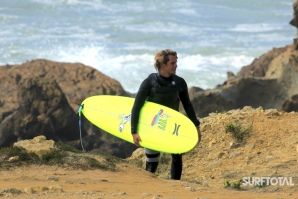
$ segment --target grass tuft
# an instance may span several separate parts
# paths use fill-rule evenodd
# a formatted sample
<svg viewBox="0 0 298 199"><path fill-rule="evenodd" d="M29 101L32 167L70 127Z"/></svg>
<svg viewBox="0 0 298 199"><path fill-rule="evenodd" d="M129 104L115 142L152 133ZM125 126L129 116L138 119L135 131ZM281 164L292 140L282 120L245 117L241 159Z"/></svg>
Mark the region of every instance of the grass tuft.
<svg viewBox="0 0 298 199"><path fill-rule="evenodd" d="M227 179L224 183L224 187L227 188L240 189L241 184L242 180L239 180L235 182L230 183Z"/></svg>
<svg viewBox="0 0 298 199"><path fill-rule="evenodd" d="M250 125L246 128L243 129L241 125L232 123L230 123L225 126L225 133L231 133L234 139L239 142L243 142L244 140L244 138L248 137L252 129L252 125Z"/></svg>

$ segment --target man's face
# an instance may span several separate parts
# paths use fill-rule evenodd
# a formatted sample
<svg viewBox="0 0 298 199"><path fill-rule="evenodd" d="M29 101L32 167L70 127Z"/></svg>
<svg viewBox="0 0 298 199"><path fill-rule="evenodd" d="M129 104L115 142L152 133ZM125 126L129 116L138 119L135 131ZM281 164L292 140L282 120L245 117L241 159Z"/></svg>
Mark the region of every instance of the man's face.
<svg viewBox="0 0 298 199"><path fill-rule="evenodd" d="M177 64L177 60L176 56L173 55L169 55L169 61L165 64L164 65L164 72L168 74L169 75L177 74L176 73Z"/></svg>

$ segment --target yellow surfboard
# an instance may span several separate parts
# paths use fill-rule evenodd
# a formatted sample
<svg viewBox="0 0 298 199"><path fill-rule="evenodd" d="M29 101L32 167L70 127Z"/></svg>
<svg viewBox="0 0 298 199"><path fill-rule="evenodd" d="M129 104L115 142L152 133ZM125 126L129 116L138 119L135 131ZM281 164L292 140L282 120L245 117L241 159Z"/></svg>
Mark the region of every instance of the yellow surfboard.
<svg viewBox="0 0 298 199"><path fill-rule="evenodd" d="M168 153L184 153L189 151L195 147L198 141L198 134L195 125L184 115L170 108L151 102L145 102L145 103L141 110L139 120L138 129L138 133L142 139L141 146L150 149ZM102 95L88 97L81 103L83 115L92 123L98 127L111 134L129 142L133 143L131 132L131 124L130 120L132 107L134 102L134 98L118 96Z"/></svg>

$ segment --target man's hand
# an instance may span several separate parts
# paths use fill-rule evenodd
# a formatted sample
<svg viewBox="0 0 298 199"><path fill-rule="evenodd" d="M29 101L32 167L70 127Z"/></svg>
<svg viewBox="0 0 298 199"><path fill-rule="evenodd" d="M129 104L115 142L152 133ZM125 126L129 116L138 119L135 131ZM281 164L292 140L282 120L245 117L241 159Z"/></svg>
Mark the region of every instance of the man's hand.
<svg viewBox="0 0 298 199"><path fill-rule="evenodd" d="M132 134L133 138L133 140L134 144L138 147L140 147L140 142L142 142L142 141L139 135L137 134Z"/></svg>

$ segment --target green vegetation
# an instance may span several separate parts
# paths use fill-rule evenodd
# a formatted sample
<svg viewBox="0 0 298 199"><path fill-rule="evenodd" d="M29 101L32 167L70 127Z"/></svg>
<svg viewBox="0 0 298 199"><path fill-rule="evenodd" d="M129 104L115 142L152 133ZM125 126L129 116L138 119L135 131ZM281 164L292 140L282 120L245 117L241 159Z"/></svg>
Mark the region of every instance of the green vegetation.
<svg viewBox="0 0 298 199"><path fill-rule="evenodd" d="M246 128L243 129L241 125L240 124L236 124L230 123L225 126L225 133L231 133L234 139L236 139L236 141L243 142L245 137L248 137L252 129L252 125L250 125Z"/></svg>
<svg viewBox="0 0 298 199"><path fill-rule="evenodd" d="M43 155L41 159L42 161L42 163L50 165L61 164L63 164L63 160L67 155L67 153L66 152L62 150L55 149Z"/></svg>
<svg viewBox="0 0 298 199"><path fill-rule="evenodd" d="M39 157L36 154L32 153L27 153L27 152L24 148L14 147L9 147L5 148L2 148L0 151L0 160L3 159L3 160L7 159L7 160L11 157L18 157L18 161L25 161L31 163L37 163L39 161ZM3 163L4 162L1 162L1 166Z"/></svg>
<svg viewBox="0 0 298 199"><path fill-rule="evenodd" d="M108 155L99 155L89 154L84 151L77 150L77 149L61 142L57 142L54 149L45 154L40 158L34 153L28 153L25 148L19 147L9 147L0 149L0 168L4 169L8 169L14 166L19 166L25 163L43 165L58 165L62 167L66 166L71 167L75 169L81 169L85 170L92 169L99 169L115 171L116 169L116 164L114 163L120 162L125 160L114 156ZM12 157L18 157L13 161L7 161Z"/></svg>
<svg viewBox="0 0 298 199"><path fill-rule="evenodd" d="M171 159L169 155L170 154L162 153L161 153L160 157L160 161L158 161L162 164L168 164Z"/></svg>
<svg viewBox="0 0 298 199"><path fill-rule="evenodd" d="M215 113L218 114L224 114L228 111L224 110L220 111L216 110Z"/></svg>
<svg viewBox="0 0 298 199"><path fill-rule="evenodd" d="M82 151L75 148L71 146L59 141L60 142L55 143L55 145L59 150L72 152L75 153L86 153L86 151Z"/></svg>
<svg viewBox="0 0 298 199"><path fill-rule="evenodd" d="M143 161L141 160L137 160L136 165L140 168L142 168L143 164Z"/></svg>
<svg viewBox="0 0 298 199"><path fill-rule="evenodd" d="M106 164L101 163L94 158L89 157L85 157L87 162L86 166L87 165L88 165L92 168L93 168L108 170L109 168L110 167ZM86 170L89 168L87 167L85 170ZM115 165L112 166L115 167Z"/></svg>
<svg viewBox="0 0 298 199"><path fill-rule="evenodd" d="M224 187L227 188L240 189L241 184L242 180L239 180L235 182L230 183L227 179L224 183Z"/></svg>
<svg viewBox="0 0 298 199"><path fill-rule="evenodd" d="M105 160L108 162L114 162L115 163L124 162L125 160L121 158L111 155L102 155L100 156L104 156Z"/></svg>

